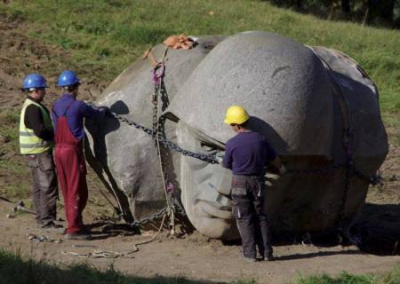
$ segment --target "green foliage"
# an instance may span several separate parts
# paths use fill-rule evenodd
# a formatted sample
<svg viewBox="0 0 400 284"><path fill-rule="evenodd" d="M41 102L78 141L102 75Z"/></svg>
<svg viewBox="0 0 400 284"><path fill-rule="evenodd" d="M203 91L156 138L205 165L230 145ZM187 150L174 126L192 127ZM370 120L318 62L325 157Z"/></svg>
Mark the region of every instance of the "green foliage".
<svg viewBox="0 0 400 284"><path fill-rule="evenodd" d="M310 13L324 18L344 20L348 20L356 22L378 26L389 26L397 28L400 28L400 0L371 1L361 0L270 0L270 2L280 7L293 8L300 11Z"/></svg>
<svg viewBox="0 0 400 284"><path fill-rule="evenodd" d="M27 23L27 32L30 36L52 44L56 44L70 52L72 60L69 64L75 68L78 73L90 76L92 80L99 80L110 82L121 72L140 56L148 48L162 42L168 36L172 34L202 35L219 34L229 35L246 30L263 30L282 34L309 45L320 45L343 51L360 63L377 85L381 95L382 108L392 124L400 124L400 59L400 31L364 27L358 24L320 20L313 17L278 8L265 1L247 0L221 0L217 1L207 0L191 0L189 6L186 0L172 0L168 1L158 0L147 1L109 0L85 0L77 1L57 0L13 0L10 5L0 6L0 14L6 14L10 19L16 15L18 19ZM340 6L340 1L310 1L302 1L316 6L319 3L335 3Z"/></svg>
<svg viewBox="0 0 400 284"><path fill-rule="evenodd" d="M375 284L376 282L374 277L373 276L365 275L352 275L345 272L343 272L340 276L336 277L331 277L327 275L317 276L313 276L305 278L301 278L296 284Z"/></svg>
<svg viewBox="0 0 400 284"><path fill-rule="evenodd" d="M320 276L302 277L295 282L295 284L395 284L400 283L400 268L398 267L388 273L379 275L356 275L350 274L346 272L341 273L338 277L332 277L325 274Z"/></svg>
<svg viewBox="0 0 400 284"><path fill-rule="evenodd" d="M3 112L0 112L0 137L1 141L0 146L0 163L1 161L1 156L10 151L15 151L13 152L19 151L18 144L18 140L19 138L18 133L19 115L19 111L11 109L12 110L7 110Z"/></svg>
<svg viewBox="0 0 400 284"><path fill-rule="evenodd" d="M7 110L5 111L0 113L0 125L6 125L19 123L19 115L20 115L19 111L15 110Z"/></svg>
<svg viewBox="0 0 400 284"><path fill-rule="evenodd" d="M77 264L66 267L61 267L49 264L44 261L24 260L21 256L21 251L13 254L0 249L0 282L6 284L23 284L27 283L34 284L50 284L54 283L61 284L88 284L92 283L101 284L111 283L118 284L126 284L130 283L143 284L174 284L181 283L185 284L198 283L212 283L204 281L191 281L187 279L179 277L163 278L165 277L145 278L130 276L126 276L114 270L112 263L107 271L101 271L92 267L87 264ZM253 283L251 282L237 282L240 283Z"/></svg>
<svg viewBox="0 0 400 284"><path fill-rule="evenodd" d="M12 200L21 200L30 199L32 195L31 188L31 184L26 181L22 180L20 181L14 182L5 186L0 190L0 194L4 196L6 196ZM29 208L30 207L26 204L28 203L24 201L26 206ZM23 170L21 169L17 169L21 171ZM15 174L15 172L12 173Z"/></svg>
<svg viewBox="0 0 400 284"><path fill-rule="evenodd" d="M160 284L179 283L189 284L196 283L212 283L207 281L193 281L179 277L168 278L162 277L148 278L144 278L133 276L126 276L119 272L115 271L112 263L106 271L101 271L87 264L74 264L70 266L51 264L47 263L45 260L37 261L30 259L26 259L27 255L21 255L21 251L17 250L14 254L4 250L0 250L0 275L1 283L8 284L21 284L25 283L38 284L56 283L61 284L75 283L73 284L108 283L124 284L133 283L141 284L160 283ZM337 277L333 277L326 275L306 277L300 277L292 284L395 284L400 283L400 268L396 268L388 273L376 275L355 275L344 272ZM256 280L238 280L231 283L240 284L256 284Z"/></svg>

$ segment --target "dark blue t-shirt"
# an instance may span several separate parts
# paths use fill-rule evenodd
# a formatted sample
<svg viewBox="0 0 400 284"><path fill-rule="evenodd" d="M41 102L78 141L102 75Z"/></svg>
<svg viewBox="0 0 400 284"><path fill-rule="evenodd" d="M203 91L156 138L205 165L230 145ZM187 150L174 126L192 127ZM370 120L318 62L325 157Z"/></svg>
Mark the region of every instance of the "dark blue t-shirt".
<svg viewBox="0 0 400 284"><path fill-rule="evenodd" d="M274 160L276 156L276 152L269 144L263 136L256 132L250 132L243 132L239 133L234 137L227 141L225 151L225 155L223 161L223 166L232 170L233 174L238 175L262 175L264 172L264 167L268 165L270 161Z"/></svg>

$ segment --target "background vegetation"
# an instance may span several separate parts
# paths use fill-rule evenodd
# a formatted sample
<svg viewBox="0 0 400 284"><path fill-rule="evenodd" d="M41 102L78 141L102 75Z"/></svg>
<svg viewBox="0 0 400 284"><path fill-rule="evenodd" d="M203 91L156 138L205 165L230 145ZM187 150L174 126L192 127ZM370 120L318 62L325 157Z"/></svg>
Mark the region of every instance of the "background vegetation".
<svg viewBox="0 0 400 284"><path fill-rule="evenodd" d="M288 7L295 8L297 11L309 13L334 20L333 19L347 20L370 25L387 27L400 28L400 0L317 0L271 0L271 2L281 7Z"/></svg>
<svg viewBox="0 0 400 284"><path fill-rule="evenodd" d="M51 284L55 283L60 284L88 284L93 283L104 284L108 283L119 284L126 284L130 283L143 284L154 284L158 283L163 284L176 284L181 283L185 284L204 283L214 283L210 281L195 281L180 277L170 278L162 277L150 278L146 278L124 275L114 270L112 264L107 271L101 271L87 264L78 264L70 266L51 265L45 261L35 261L31 259L26 260L20 256L20 252L11 253L0 250L0 283L3 284ZM379 275L354 275L343 272L342 274L336 277L325 275L306 277L301 277L291 284L396 284L400 283L400 269L396 269L391 272ZM240 280L233 283L235 284L255 284L258 282L251 280Z"/></svg>
<svg viewBox="0 0 400 284"><path fill-rule="evenodd" d="M400 110L400 47L400 31L372 28L356 24L323 20L272 6L269 2L258 0L190 0L190 6L187 0L172 0L168 1L158 0L145 1L133 0L84 0L78 1L56 0L16 0L7 5L0 5L0 17L8 20L26 23L27 32L31 37L60 46L72 54L72 64L77 71L94 80L101 80L108 83L148 48L161 42L169 35L183 33L190 35L223 34L227 35L248 30L262 30L278 33L295 39L309 45L322 45L339 50L349 55L361 64L380 89L382 106L386 123L392 124L397 121ZM321 1L301 1L306 8L311 3L331 3L327 0ZM54 70L54 76L61 70ZM291 1L274 1L282 3Z"/></svg>

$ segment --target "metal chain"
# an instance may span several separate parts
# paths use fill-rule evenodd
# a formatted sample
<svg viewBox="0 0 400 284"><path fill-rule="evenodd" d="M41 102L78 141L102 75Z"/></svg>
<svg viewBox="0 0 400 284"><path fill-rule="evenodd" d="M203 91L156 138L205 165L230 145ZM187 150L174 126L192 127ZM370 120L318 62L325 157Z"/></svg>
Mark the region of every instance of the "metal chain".
<svg viewBox="0 0 400 284"><path fill-rule="evenodd" d="M141 219L141 220L131 222L129 225L133 228L137 228L149 222L156 220L165 215L170 215L169 208L167 207L165 207L163 208L157 212L150 215ZM175 214L178 213L184 216L185 216L185 213L180 206L175 206L174 211Z"/></svg>
<svg viewBox="0 0 400 284"><path fill-rule="evenodd" d="M122 122L126 123L126 124L134 127L137 129L141 130L147 134L149 135L153 135L153 133L152 129L146 127L139 124L132 120L128 118L117 114L113 112L108 113L113 117Z"/></svg>
<svg viewBox="0 0 400 284"><path fill-rule="evenodd" d="M369 183L369 184L376 185L380 183L381 181L381 176L378 174L377 173L371 176L368 176L362 172L357 168L356 168L353 163L353 170L356 175L361 179Z"/></svg>
<svg viewBox="0 0 400 284"><path fill-rule="evenodd" d="M195 158L209 163L214 164L218 163L213 155L202 154L189 151L182 148L176 144L166 139L162 134L163 133L158 132L159 138L160 143L161 143L168 148L183 155ZM308 169L288 169L288 173L309 175L312 174L325 174L337 169L346 167L346 164L332 164L324 167ZM154 135L152 130L137 123L127 117L121 116L115 113L111 113L113 117L150 135ZM359 170L353 165L352 167L354 171L360 178L369 183L374 185L379 183L379 175L374 175L370 177L363 173ZM160 120L165 120L165 118L161 116Z"/></svg>
<svg viewBox="0 0 400 284"><path fill-rule="evenodd" d="M162 130L164 126L166 117L161 116L158 119L158 110L159 96L165 73L165 67L164 62L167 51L166 49L163 60L153 67L153 74L154 92L152 96L153 111L152 122L152 130L126 117L121 116L115 113L111 112L112 116L117 119L144 132L152 137L157 143L158 150L160 156L159 143L163 144L167 148L186 156L192 157L211 164L217 164L216 156L192 152L184 149L167 139L164 135ZM339 221L343 218L351 178L355 172L359 178L369 183L374 184L379 183L379 179L377 175L369 177L364 174L355 167L353 163L352 150L350 144L354 139L351 129L351 121L349 121L349 125L347 125L343 140L346 154L346 164L333 164L319 168L305 169L289 169L288 173L307 175L314 174L326 174L337 169L344 168L346 169L342 199L341 205L339 211ZM135 221L130 224L133 227L138 227L167 214L170 218L174 218L175 210L175 206L171 207L168 199L167 201L167 207L162 208L160 211L138 221ZM342 92L340 87L333 78L340 92ZM343 115L347 115L348 112L346 103L346 109ZM345 104L346 102L343 95L342 96ZM169 198L167 191L166 199ZM163 168L161 160L161 167ZM165 181L164 188L167 181Z"/></svg>
<svg viewBox="0 0 400 284"><path fill-rule="evenodd" d="M168 207L164 207L159 211L150 215L149 216L137 221L132 221L134 222L130 223L130 226L134 228L138 228L138 227L156 219L160 218L161 217L168 213Z"/></svg>
<svg viewBox="0 0 400 284"><path fill-rule="evenodd" d="M172 142L165 138L163 134L162 133L157 131L158 138L160 143L161 143L169 149L179 153L185 156L187 156L195 158L206 162L211 164L215 164L218 163L214 156L205 154L192 152L184 149ZM153 136L153 130L144 126L143 126L128 118L123 116L121 116L113 112L110 112L112 116L120 121L125 123L136 128L137 129L141 130L147 134ZM160 121L161 126L162 125L162 121Z"/></svg>

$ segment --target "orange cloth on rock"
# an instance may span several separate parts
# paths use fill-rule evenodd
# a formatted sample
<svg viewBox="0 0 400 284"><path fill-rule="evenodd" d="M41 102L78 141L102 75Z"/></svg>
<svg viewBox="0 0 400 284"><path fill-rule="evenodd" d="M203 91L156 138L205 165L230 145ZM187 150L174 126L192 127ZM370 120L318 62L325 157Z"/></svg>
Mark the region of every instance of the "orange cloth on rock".
<svg viewBox="0 0 400 284"><path fill-rule="evenodd" d="M172 35L167 38L163 43L169 47L175 49L185 49L187 50L192 48L194 43L194 41L190 38L184 35L185 34L182 34L178 35Z"/></svg>

